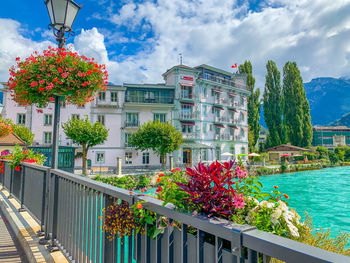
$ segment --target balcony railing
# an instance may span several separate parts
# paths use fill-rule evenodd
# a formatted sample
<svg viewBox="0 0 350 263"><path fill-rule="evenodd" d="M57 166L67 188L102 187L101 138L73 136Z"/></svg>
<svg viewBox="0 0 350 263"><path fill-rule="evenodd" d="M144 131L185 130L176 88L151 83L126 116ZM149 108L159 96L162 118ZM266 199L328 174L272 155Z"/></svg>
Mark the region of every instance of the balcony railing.
<svg viewBox="0 0 350 263"><path fill-rule="evenodd" d="M172 97L162 97L150 98L143 96L133 96L127 95L125 98L125 102L128 103L134 103L159 104L173 104L174 102L174 98Z"/></svg>
<svg viewBox="0 0 350 263"><path fill-rule="evenodd" d="M103 100L101 100L97 99L96 102L96 107L107 108L119 108L119 106L118 102Z"/></svg>
<svg viewBox="0 0 350 263"><path fill-rule="evenodd" d="M137 127L141 124L140 123L139 121L125 121L125 127Z"/></svg>
<svg viewBox="0 0 350 263"><path fill-rule="evenodd" d="M228 105L229 104L229 100L228 100L224 98L219 98L215 97L214 100L214 104L224 105Z"/></svg>
<svg viewBox="0 0 350 263"><path fill-rule="evenodd" d="M195 113L179 112L178 114L178 118L184 120L193 120L197 119L197 114Z"/></svg>
<svg viewBox="0 0 350 263"><path fill-rule="evenodd" d="M183 138L186 139L195 139L197 137L195 132L190 132L192 133L183 133Z"/></svg>
<svg viewBox="0 0 350 263"><path fill-rule="evenodd" d="M215 116L214 121L215 122L221 122L223 123L230 122L230 118L229 117L221 116Z"/></svg>
<svg viewBox="0 0 350 263"><path fill-rule="evenodd" d="M237 85L234 81L222 78L223 77L214 76L206 73L202 74L203 73L199 74L199 79L209 80L210 81L221 84L233 87L238 88L249 91L249 90L250 89L245 86L238 84Z"/></svg>
<svg viewBox="0 0 350 263"><path fill-rule="evenodd" d="M196 99L196 94L193 93L189 94L184 93L180 92L179 95L179 99L187 99L192 100Z"/></svg>
<svg viewBox="0 0 350 263"><path fill-rule="evenodd" d="M162 201L146 195L142 195L66 172L30 164L21 165L21 171L15 171L5 162L4 173L0 173L0 182L21 205L33 215L41 226L44 236L40 243L51 242L50 251L60 249L70 262L158 262L197 262L206 263L219 262L223 263L234 262L269 262L272 257L285 262L349 262L350 258L345 256L330 252L259 230L249 225L241 225L222 219L179 212L170 204L162 207ZM101 231L105 218L101 211L118 200L126 202L129 207L137 202L143 202L143 208L166 218L171 222L176 221L181 230L171 226L167 227L162 234L153 239L147 236L147 224L145 233L128 236L121 243L119 238L111 242L106 234ZM191 227L191 233L187 230ZM190 234L196 231L196 235ZM209 236L211 241L205 238Z"/></svg>

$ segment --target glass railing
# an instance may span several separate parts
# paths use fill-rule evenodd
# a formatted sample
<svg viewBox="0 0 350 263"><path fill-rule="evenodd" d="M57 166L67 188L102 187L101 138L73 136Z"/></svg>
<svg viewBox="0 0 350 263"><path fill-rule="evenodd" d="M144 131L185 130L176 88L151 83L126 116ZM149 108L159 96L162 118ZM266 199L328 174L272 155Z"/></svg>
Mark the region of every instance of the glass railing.
<svg viewBox="0 0 350 263"><path fill-rule="evenodd" d="M154 104L173 104L174 102L174 98L172 97L167 97L153 98L149 98L142 96L126 96L125 98L125 102L128 103L147 103Z"/></svg>

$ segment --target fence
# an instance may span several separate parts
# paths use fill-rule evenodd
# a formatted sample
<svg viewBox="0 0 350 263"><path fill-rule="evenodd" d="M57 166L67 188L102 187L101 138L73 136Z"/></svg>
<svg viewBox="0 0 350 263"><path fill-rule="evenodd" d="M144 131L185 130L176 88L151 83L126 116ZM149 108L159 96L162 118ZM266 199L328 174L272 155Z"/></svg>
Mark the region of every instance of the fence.
<svg viewBox="0 0 350 263"><path fill-rule="evenodd" d="M271 257L280 259L286 262L350 262L350 258L267 233L247 225L239 225L225 220L192 215L178 212L170 206L162 206L162 201L143 195L138 195L131 192L59 170L52 170L46 167L24 164L20 172L15 174L5 161L4 173L0 174L0 183L16 198L21 202L22 207L29 211L42 226L46 239L50 239L53 245L58 247L71 262L100 262L173 263L207 263L246 262L250 263L269 262ZM147 236L147 225L145 233L126 237L123 243L119 238L111 242L101 230L104 221L102 210L116 199L127 201L130 206L137 201L146 201L143 207L180 224L182 230L172 227L166 228L165 232L154 239Z"/></svg>

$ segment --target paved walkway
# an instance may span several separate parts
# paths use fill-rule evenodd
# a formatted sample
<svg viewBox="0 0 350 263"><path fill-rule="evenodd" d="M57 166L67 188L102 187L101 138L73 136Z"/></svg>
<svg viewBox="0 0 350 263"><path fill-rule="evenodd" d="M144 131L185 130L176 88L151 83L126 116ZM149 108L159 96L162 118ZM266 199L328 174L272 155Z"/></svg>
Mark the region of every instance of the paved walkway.
<svg viewBox="0 0 350 263"><path fill-rule="evenodd" d="M4 216L2 212L0 210L0 263L11 263L20 262L18 263L24 262L28 262L25 257L23 251L19 248L17 240L13 232L10 228L9 224L7 220Z"/></svg>

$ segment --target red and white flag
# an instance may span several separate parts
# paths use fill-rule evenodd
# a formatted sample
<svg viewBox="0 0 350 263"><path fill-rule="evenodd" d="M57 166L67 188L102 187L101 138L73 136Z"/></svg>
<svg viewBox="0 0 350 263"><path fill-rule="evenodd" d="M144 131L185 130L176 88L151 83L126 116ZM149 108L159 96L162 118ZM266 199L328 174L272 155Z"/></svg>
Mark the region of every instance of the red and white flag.
<svg viewBox="0 0 350 263"><path fill-rule="evenodd" d="M236 63L232 65L231 68L237 68L237 63Z"/></svg>

